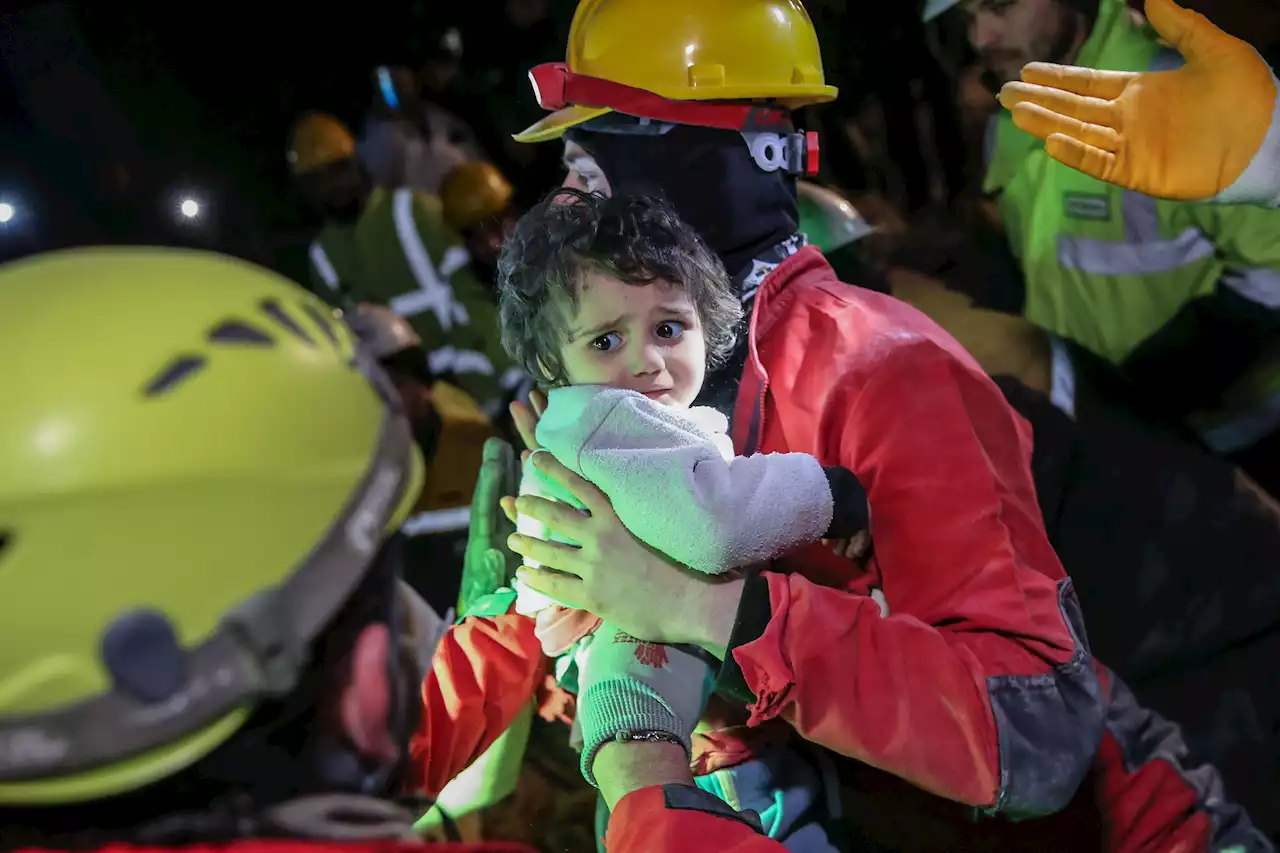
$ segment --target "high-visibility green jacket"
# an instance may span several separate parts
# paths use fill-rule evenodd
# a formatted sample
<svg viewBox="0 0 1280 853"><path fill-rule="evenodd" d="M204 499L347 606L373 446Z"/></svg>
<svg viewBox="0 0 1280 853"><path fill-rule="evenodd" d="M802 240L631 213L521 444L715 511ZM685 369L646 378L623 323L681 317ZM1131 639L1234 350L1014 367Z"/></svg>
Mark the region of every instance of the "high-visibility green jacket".
<svg viewBox="0 0 1280 853"><path fill-rule="evenodd" d="M1034 323L1077 342L1119 366L1170 413L1187 420L1213 449L1224 454L1245 448L1280 426L1280 211L1250 206L1197 205L1159 200L1091 178L1049 158L1041 141L1017 129L1006 111L994 117L988 138L985 191L998 194L1002 218L1025 277L1025 315ZM1140 71L1177 67L1182 57L1161 45L1153 31L1128 11L1125 0L1101 0L1098 20L1074 64L1105 70Z"/></svg>
<svg viewBox="0 0 1280 853"><path fill-rule="evenodd" d="M391 190L376 188L354 224L327 223L308 249L316 291L336 305L364 302L381 303L408 320L422 338L433 374L450 377L478 402L490 417L498 416L504 401L523 381L523 372L513 366L501 346L497 310L491 295L471 271L469 256L458 237L444 222L437 198L406 188Z"/></svg>

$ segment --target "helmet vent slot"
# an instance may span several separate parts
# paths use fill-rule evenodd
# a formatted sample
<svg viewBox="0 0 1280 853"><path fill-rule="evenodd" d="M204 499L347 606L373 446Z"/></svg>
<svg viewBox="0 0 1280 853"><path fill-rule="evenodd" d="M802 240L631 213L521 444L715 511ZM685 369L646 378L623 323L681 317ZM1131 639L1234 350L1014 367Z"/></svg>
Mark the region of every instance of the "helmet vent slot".
<svg viewBox="0 0 1280 853"><path fill-rule="evenodd" d="M259 303L260 310L280 327L302 342L312 347L316 346L316 342L281 306L276 300L268 299Z"/></svg>
<svg viewBox="0 0 1280 853"><path fill-rule="evenodd" d="M206 358L196 355L182 355L172 360L153 377L143 388L144 395L148 397L155 397L167 393L183 382L191 378L206 366Z"/></svg>
<svg viewBox="0 0 1280 853"><path fill-rule="evenodd" d="M339 343L337 335L332 323L331 318L326 317L323 313L314 306L308 303L302 303L301 308L315 324L318 328L319 327L335 350L336 352L339 347Z"/></svg>
<svg viewBox="0 0 1280 853"><path fill-rule="evenodd" d="M221 323L209 332L208 338L211 343L234 344L246 344L262 346L275 346L275 340L260 329L240 320L228 320Z"/></svg>

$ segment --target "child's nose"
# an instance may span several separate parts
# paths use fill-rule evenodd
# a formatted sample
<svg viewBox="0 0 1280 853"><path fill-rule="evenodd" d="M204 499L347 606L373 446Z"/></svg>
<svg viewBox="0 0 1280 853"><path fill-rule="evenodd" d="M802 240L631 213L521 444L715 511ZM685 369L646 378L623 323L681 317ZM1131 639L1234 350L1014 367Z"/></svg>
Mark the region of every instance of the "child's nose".
<svg viewBox="0 0 1280 853"><path fill-rule="evenodd" d="M636 348L632 351L630 368L633 375L641 375L658 372L662 369L663 363L660 348L652 344L646 344Z"/></svg>

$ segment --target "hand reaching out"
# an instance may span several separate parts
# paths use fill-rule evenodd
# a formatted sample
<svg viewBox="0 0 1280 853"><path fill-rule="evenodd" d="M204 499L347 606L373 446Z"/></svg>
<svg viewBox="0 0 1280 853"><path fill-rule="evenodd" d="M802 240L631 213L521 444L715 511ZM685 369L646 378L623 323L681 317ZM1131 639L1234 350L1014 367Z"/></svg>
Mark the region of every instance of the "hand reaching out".
<svg viewBox="0 0 1280 853"><path fill-rule="evenodd" d="M1154 196L1183 200L1207 200L1232 187L1230 202L1280 203L1280 189L1263 179L1259 198L1247 197L1248 187L1233 187L1278 128L1272 127L1277 110L1277 83L1269 67L1249 44L1226 34L1198 13L1181 7L1171 0L1147 0L1146 15L1158 33L1184 56L1186 65L1176 70L1143 73L1108 71L1032 62L1023 69L1022 81L1005 84L999 97L1019 128L1046 141L1048 155L1095 178Z"/></svg>

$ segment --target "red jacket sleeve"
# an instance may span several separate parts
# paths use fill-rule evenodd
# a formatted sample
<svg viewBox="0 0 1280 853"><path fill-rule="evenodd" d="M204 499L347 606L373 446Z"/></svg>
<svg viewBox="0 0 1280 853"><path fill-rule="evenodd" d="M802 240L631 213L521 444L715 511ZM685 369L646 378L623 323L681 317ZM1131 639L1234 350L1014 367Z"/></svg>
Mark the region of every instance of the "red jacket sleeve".
<svg viewBox="0 0 1280 853"><path fill-rule="evenodd" d="M785 853L786 847L762 834L744 817L710 794L692 786L672 784L641 789L621 799L610 816L605 845L609 853Z"/></svg>
<svg viewBox="0 0 1280 853"><path fill-rule="evenodd" d="M820 411L819 448L824 462L852 469L868 491L875 555L890 613L886 618L872 599L815 585L801 577L767 573L747 583L729 654L754 698L753 723L782 715L807 739L888 771L940 796L1021 817L1048 813L1066 806L1084 777L1102 734L1102 713L1098 685L1078 625L1073 593L1043 529L1029 472L1030 445L1021 423L989 379L931 341L896 346L868 376L850 376L828 396Z"/></svg>
<svg viewBox="0 0 1280 853"><path fill-rule="evenodd" d="M435 798L444 786L482 754L509 727L522 708L531 702L547 668L531 618L512 613L491 618L470 617L448 630L434 653L432 669L422 683L423 712L419 729L410 742L412 785L426 796Z"/></svg>

